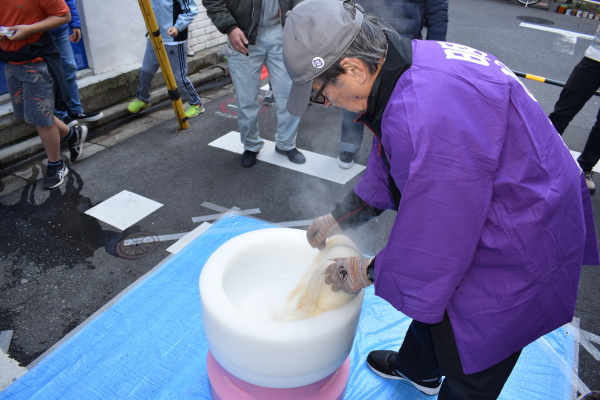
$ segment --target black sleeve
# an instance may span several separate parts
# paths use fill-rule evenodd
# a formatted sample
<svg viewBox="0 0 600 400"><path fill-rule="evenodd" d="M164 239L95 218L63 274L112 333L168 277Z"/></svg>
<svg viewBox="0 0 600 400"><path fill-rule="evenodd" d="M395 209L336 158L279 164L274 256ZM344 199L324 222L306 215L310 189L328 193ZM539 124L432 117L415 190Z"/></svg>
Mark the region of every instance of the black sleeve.
<svg viewBox="0 0 600 400"><path fill-rule="evenodd" d="M224 34L227 34L233 30L237 25L237 23L235 19L228 9L224 0L203 0L202 5L206 8L208 17L210 18L212 22L219 31Z"/></svg>
<svg viewBox="0 0 600 400"><path fill-rule="evenodd" d="M335 209L331 212L334 218L342 230L351 229L360 226L372 219L378 216L385 210L374 207L365 202L352 190L345 199L341 203L337 203Z"/></svg>
<svg viewBox="0 0 600 400"><path fill-rule="evenodd" d="M427 40L431 40L446 41L447 28L448 24L448 0L425 0L425 26L427 29Z"/></svg>

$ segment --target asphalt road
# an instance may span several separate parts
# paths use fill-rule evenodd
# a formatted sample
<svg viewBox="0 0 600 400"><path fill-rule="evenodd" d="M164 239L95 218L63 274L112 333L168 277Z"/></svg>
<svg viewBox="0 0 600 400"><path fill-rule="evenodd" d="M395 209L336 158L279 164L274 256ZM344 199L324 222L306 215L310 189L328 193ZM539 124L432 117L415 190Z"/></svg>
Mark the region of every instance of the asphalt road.
<svg viewBox="0 0 600 400"><path fill-rule="evenodd" d="M91 133L86 158L71 166L66 185L54 191L43 191L39 181L0 197L0 331L13 331L9 355L25 367L122 291L170 255L168 248L175 240L165 240L129 253L122 240L137 235L164 236L189 232L199 226L191 218L214 215L218 208L261 209L254 217L275 223L308 220L327 213L351 190L358 177L341 184L263 161L248 169L239 167L239 154L209 145L213 141L238 128L235 115L233 86L227 86L201 92L208 112L190 122L190 129L179 133L169 104L160 105L109 130ZM539 75L564 82L591 41L541 28L559 29L592 36L599 22L551 13L535 7L525 8L513 1L495 0L451 0L449 41L465 44L496 55L513 70ZM302 119L297 144L299 149L336 158L341 116L338 109L310 106ZM84 212L125 190L160 203L162 207L122 231L84 213ZM600 336L600 277L598 267L583 267L576 314L582 329ZM365 254L374 254L384 245L394 214L386 211L381 217L350 234ZM563 137L572 150L581 151L600 104L595 97L573 121ZM579 353L579 377L591 390L600 388L598 354L583 347ZM524 80L546 112L550 112L561 88L528 80ZM273 140L275 133L275 108L264 106L260 115L263 139ZM371 144L368 132L356 161L364 165ZM600 217L599 193L593 197L594 212ZM33 163L24 173L39 173L41 165ZM533 18L539 29L520 25Z"/></svg>

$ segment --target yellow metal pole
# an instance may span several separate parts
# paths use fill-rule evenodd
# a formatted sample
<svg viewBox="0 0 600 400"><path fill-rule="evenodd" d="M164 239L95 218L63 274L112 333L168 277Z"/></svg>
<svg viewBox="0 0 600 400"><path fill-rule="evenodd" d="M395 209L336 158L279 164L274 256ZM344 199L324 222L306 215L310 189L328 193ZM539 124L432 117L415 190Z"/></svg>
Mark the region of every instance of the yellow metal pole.
<svg viewBox="0 0 600 400"><path fill-rule="evenodd" d="M149 36L152 42L154 50L160 66L176 116L178 120L180 129L189 129L188 119L185 115L180 94L175 81L167 54L161 37L159 28L151 5L149 0L138 0L147 28Z"/></svg>

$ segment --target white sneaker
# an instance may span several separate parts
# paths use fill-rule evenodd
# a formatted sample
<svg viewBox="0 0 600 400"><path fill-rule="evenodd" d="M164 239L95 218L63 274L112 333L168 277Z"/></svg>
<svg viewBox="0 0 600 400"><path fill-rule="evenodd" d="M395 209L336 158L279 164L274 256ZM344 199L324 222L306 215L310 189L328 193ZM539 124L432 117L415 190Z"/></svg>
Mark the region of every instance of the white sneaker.
<svg viewBox="0 0 600 400"><path fill-rule="evenodd" d="M354 153L350 152L346 152L344 151L339 154L337 161L339 167L344 169L348 169L352 167L354 163Z"/></svg>

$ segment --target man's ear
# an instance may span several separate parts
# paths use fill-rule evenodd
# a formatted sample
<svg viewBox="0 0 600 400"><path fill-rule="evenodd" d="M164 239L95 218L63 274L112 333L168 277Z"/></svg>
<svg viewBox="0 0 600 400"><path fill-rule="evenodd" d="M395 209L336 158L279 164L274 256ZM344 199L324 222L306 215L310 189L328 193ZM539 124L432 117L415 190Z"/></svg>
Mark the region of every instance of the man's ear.
<svg viewBox="0 0 600 400"><path fill-rule="evenodd" d="M341 60L340 65L344 70L347 75L358 80L357 83L364 83L367 79L368 75L368 70L365 63L357 58L352 57L348 57Z"/></svg>

